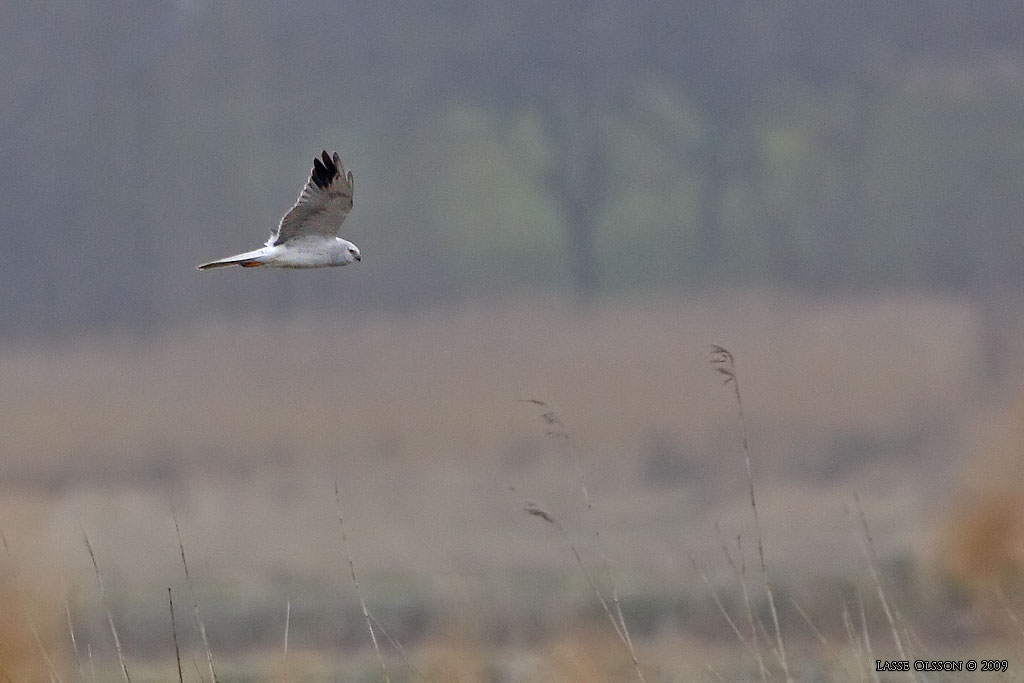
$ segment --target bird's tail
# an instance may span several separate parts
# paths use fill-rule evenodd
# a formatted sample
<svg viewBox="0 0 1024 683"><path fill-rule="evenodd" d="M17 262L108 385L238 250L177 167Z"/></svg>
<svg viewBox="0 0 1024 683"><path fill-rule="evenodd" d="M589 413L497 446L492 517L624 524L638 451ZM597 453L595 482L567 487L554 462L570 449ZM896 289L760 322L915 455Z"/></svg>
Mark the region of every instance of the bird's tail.
<svg viewBox="0 0 1024 683"><path fill-rule="evenodd" d="M237 265L241 263L240 261L232 260L220 260L198 265L196 269L203 270L212 269Z"/></svg>
<svg viewBox="0 0 1024 683"><path fill-rule="evenodd" d="M245 267L261 266L264 263L257 257L261 256L261 251L257 251L249 252L227 257L203 264L197 266L197 269L202 270L212 269L238 265Z"/></svg>

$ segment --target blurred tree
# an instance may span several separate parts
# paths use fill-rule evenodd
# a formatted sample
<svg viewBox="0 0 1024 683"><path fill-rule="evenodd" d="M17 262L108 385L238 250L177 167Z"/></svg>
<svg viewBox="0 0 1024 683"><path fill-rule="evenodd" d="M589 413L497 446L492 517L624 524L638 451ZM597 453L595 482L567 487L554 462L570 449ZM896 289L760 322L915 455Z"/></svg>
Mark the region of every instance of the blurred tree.
<svg viewBox="0 0 1024 683"><path fill-rule="evenodd" d="M613 1L592 5L574 21L566 21L566 6L535 0L517 4L513 11L501 12L500 30L489 34L491 50L484 56L473 54L460 70L469 76L471 85L485 101L497 103L507 127L524 113L535 114L544 132L547 154L536 170L536 186L558 210L564 230L571 280L577 294L586 300L601 287L595 234L616 177L606 129L610 115L621 102L629 99L638 84L630 64L636 35L632 33L637 15Z"/></svg>

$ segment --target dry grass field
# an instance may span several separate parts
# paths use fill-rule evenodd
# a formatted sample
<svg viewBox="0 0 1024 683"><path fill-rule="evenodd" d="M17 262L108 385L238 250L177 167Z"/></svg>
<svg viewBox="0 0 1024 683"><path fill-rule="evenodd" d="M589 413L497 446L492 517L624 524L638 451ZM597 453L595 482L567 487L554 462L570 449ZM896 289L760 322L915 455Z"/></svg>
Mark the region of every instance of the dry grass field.
<svg viewBox="0 0 1024 683"><path fill-rule="evenodd" d="M290 601L288 680L381 680L341 541L334 487L337 482L349 543L369 609L407 650L416 673L384 639L392 681L630 681L636 673L570 549L570 543L607 593L606 554L648 681L760 680L755 660L716 608L709 583L749 640L741 587L746 582L764 631L758 638L775 680L784 680L771 646L774 629L763 593L734 396L708 364L708 344L723 344L735 354L742 390L766 561L795 680L860 680L869 658L898 659L870 570L878 570L912 658L1008 656L1024 642L1014 623L1024 530L1019 494L1024 437L1014 371L997 387L980 379L981 328L969 302L915 293L829 300L768 292L600 302L583 313L566 301L514 300L352 320L235 320L142 337L108 334L44 345L0 347L1 428L0 525L9 548L1 575L0 680L48 680L47 657L65 680L89 677L88 646L101 681L119 679L116 654L82 532L89 534L133 680L177 680L166 588L173 588L186 680L208 679L170 510L176 508L192 579L222 680L282 680L286 603ZM526 499L539 500L566 529L566 535L522 511ZM863 557L854 491L871 528L875 566ZM792 604L795 599L843 661L837 664ZM552 437L541 413L554 408L569 438ZM582 462L594 509L584 502L573 458ZM868 653L859 626L862 603L872 642ZM71 647L65 604L76 630L79 658Z"/></svg>

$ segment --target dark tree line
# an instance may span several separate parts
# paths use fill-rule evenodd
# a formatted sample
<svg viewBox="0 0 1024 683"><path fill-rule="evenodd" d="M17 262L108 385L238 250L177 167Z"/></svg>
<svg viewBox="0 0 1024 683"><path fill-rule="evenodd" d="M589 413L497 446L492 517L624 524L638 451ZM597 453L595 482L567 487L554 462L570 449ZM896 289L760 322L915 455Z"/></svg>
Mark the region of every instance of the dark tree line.
<svg viewBox="0 0 1024 683"><path fill-rule="evenodd" d="M446 182L432 125L454 107L474 107L501 129L527 115L539 124L545 155L524 159L513 138L506 146L507 165L533 189L522 201L551 205L570 283L583 296L608 290L613 263L601 249L618 205L655 193L625 227L636 250L665 250L647 239L653 231L673 234L668 280L683 286L747 277L816 289L916 283L962 289L981 282L1019 288L1021 193L1015 190L1024 176L1020 102L1024 87L1024 6L1005 0L987 3L789 2L519 3L477 3L336 5L328 2L110 4L54 8L21 3L0 26L2 149L0 218L9 237L0 258L0 318L9 330L178 319L226 309L246 312L359 300L376 307L441 296L469 276L447 263L439 247L449 226L432 208L438 195L458 196ZM262 237L298 191L296 168L332 139L362 162L354 226L384 259L343 285L328 277L194 280L188 268L198 255ZM622 170L637 143L657 149L663 174L679 179L673 197L638 184Z"/></svg>

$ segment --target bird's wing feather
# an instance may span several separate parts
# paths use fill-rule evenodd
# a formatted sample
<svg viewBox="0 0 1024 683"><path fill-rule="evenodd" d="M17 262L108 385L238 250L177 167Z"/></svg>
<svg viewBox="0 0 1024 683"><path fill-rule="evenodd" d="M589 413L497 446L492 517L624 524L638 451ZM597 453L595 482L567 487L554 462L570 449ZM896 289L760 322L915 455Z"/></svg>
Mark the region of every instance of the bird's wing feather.
<svg viewBox="0 0 1024 683"><path fill-rule="evenodd" d="M321 158L315 158L310 177L295 205L282 219L277 230L272 235L268 245L278 245L297 237L315 235L329 237L336 236L340 227L352 208L354 180L351 171L346 171L336 151L331 157L323 150Z"/></svg>

